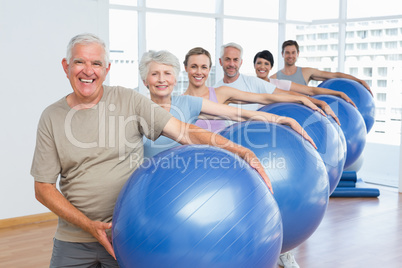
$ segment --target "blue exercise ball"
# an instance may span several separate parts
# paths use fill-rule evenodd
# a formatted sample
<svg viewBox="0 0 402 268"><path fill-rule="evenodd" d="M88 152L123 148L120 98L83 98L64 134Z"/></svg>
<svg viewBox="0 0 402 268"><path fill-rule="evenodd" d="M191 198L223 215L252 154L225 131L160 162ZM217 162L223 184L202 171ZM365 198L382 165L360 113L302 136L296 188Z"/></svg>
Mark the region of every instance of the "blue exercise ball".
<svg viewBox="0 0 402 268"><path fill-rule="evenodd" d="M162 152L142 164L132 175L123 187L118 197L113 216L113 245L120 267L194 267L274 267L279 256L282 243L282 223L279 208L267 186L258 173L241 158L225 150L214 147L197 145L189 145L176 147Z"/></svg>
<svg viewBox="0 0 402 268"><path fill-rule="evenodd" d="M253 121L247 122L237 123L226 128L220 132L221 135L239 144L252 150L256 155L264 167L271 181L274 193L274 197L278 204L282 216L283 230L283 243L281 252L286 252L294 248L299 245L312 235L323 219L329 199L329 186L328 175L324 164L321 160L318 152L312 145L303 141L301 136L289 127L277 124Z"/></svg>
<svg viewBox="0 0 402 268"><path fill-rule="evenodd" d="M342 175L343 169L346 159L346 155L345 146L343 145L339 134L329 120L321 114L301 104L293 103L273 103L260 108L259 110L262 111L292 118L296 120L313 140L317 147L317 150L320 155L328 173L329 179L329 192L332 193L338 184Z"/></svg>
<svg viewBox="0 0 402 268"><path fill-rule="evenodd" d="M353 164L359 157L362 153L365 146L367 133L366 130L366 126L363 118L356 108L351 105L341 98L330 95L315 95L314 98L327 102L331 108L337 116L341 124L341 128L345 136L347 146L346 157L344 168L346 168Z"/></svg>
<svg viewBox="0 0 402 268"><path fill-rule="evenodd" d="M373 96L370 93L363 85L356 81L348 79L342 78L335 78L333 79L326 80L319 84L318 87L330 89L343 92L347 94L356 105L364 120L366 125L366 130L368 134L374 124L375 120L375 104Z"/></svg>

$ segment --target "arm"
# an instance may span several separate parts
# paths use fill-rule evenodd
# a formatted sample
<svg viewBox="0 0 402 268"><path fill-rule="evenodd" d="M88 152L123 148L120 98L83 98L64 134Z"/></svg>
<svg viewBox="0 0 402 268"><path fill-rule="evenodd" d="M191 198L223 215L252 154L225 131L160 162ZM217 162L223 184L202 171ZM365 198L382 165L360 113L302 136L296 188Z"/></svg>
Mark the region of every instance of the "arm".
<svg viewBox="0 0 402 268"><path fill-rule="evenodd" d="M319 107L321 107L321 109L325 111L325 113L333 117L336 122L340 125L340 121L331 108L325 101L318 100L310 97L305 97L307 98L313 103ZM304 96L302 94L291 91L278 90L275 90L274 94L285 94L296 95L300 95ZM294 84L293 82L292 85ZM299 85L301 84L296 84Z"/></svg>
<svg viewBox="0 0 402 268"><path fill-rule="evenodd" d="M219 102L226 104L233 103L237 104L252 103L258 103L263 105L267 105L273 103L282 102L286 102L299 103L304 105L312 109L321 113L325 116L322 110L320 109L306 97L301 95L279 94L273 94L263 93L265 94L253 93L247 92L230 87L223 86L215 89ZM287 91L276 88L274 92L279 93L279 92L283 93L287 92Z"/></svg>
<svg viewBox="0 0 402 268"><path fill-rule="evenodd" d="M309 69L311 69L311 73L310 78L314 80L321 81L334 78L344 78L348 79L353 80L360 83L361 84L373 95L373 94L368 84L363 80L357 78L351 75L339 72L329 72L316 69L312 68Z"/></svg>
<svg viewBox="0 0 402 268"><path fill-rule="evenodd" d="M172 117L165 126L161 134L169 138L177 141L182 144L203 144L210 145L225 149L241 157L253 167L258 172L265 182L272 193L273 193L271 183L263 167L260 162L256 156L251 150L237 144L215 133L210 132L193 125L185 123L173 117Z"/></svg>
<svg viewBox="0 0 402 268"><path fill-rule="evenodd" d="M292 82L291 86L291 90L304 94L311 95L319 95L323 94L327 95L331 95L339 97L343 99L352 105L356 108L357 108L353 101L348 97L346 93L325 88L307 86Z"/></svg>
<svg viewBox="0 0 402 268"><path fill-rule="evenodd" d="M289 126L298 133L304 138L312 144L314 148L317 148L311 137L306 133L296 120L292 119L293 118L279 116L271 113L250 110L240 109L226 105L220 104L204 99L203 98L203 102L200 115L204 116L211 119L218 118L229 119L235 121L248 121L246 120L260 121L277 123L287 125Z"/></svg>
<svg viewBox="0 0 402 268"><path fill-rule="evenodd" d="M93 221L91 220L75 207L59 192L54 184L48 183L44 183L35 181L35 195L37 200L57 215L67 221L81 228L92 235L102 244L112 257L116 259L114 251L111 243L105 231L106 229L110 229L112 227L112 223L105 223L98 221Z"/></svg>

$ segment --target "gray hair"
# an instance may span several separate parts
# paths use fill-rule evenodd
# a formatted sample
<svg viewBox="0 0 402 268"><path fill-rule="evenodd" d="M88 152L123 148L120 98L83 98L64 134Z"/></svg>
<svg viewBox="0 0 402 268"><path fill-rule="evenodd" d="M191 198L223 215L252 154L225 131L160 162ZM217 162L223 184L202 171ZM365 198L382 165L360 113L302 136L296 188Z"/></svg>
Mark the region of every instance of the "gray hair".
<svg viewBox="0 0 402 268"><path fill-rule="evenodd" d="M71 39L67 47L67 52L66 57L67 63L71 63L70 62L72 55L72 51L75 45L80 44L85 44L83 45L92 44L98 44L102 46L105 52L104 59L106 66L109 64L109 54L104 41L97 36L93 34L89 33L84 33L75 36Z"/></svg>
<svg viewBox="0 0 402 268"><path fill-rule="evenodd" d="M174 71L175 78L177 79L179 75L180 71L180 64L178 58L174 55L168 51L164 50L158 51L151 50L149 51L144 53L139 64L139 69L140 75L142 80L145 81L149 71L149 66L151 62L155 62L159 64L163 64L165 65L172 66Z"/></svg>
<svg viewBox="0 0 402 268"><path fill-rule="evenodd" d="M243 54L243 49L239 44L232 42L225 44L221 46L221 49L220 58L223 58L224 54L224 52L225 48L230 47L232 47L239 50L240 52L240 57L242 60Z"/></svg>

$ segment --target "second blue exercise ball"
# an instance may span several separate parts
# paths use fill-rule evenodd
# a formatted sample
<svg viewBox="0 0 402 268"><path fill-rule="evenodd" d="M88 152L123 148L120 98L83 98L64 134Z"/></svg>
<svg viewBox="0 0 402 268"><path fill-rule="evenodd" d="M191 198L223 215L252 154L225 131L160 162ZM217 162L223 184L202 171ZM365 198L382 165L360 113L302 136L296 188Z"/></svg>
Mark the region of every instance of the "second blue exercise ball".
<svg viewBox="0 0 402 268"><path fill-rule="evenodd" d="M350 79L342 78L335 78L326 80L319 84L318 87L330 89L346 93L355 104L356 105L364 120L366 125L366 130L368 134L374 124L375 120L375 105L373 96L369 92L363 85L356 81Z"/></svg>
<svg viewBox="0 0 402 268"><path fill-rule="evenodd" d="M344 168L346 168L353 164L361 155L365 146L367 133L366 130L366 126L363 118L356 108L351 105L341 98L330 95L315 95L314 98L325 101L329 104L331 108L337 116L341 124L341 128L345 136L347 146L346 157Z"/></svg>
<svg viewBox="0 0 402 268"><path fill-rule="evenodd" d="M299 245L312 235L321 222L326 210L329 198L329 187L328 174L319 154L315 148L309 143L304 142L304 138L289 127L272 123L268 123L254 121L248 122L237 123L228 127L220 132L221 135L239 144L252 150L256 155L264 167L271 181L274 193L274 197L278 204L282 216L283 230L283 239L282 252L286 252L294 248Z"/></svg>

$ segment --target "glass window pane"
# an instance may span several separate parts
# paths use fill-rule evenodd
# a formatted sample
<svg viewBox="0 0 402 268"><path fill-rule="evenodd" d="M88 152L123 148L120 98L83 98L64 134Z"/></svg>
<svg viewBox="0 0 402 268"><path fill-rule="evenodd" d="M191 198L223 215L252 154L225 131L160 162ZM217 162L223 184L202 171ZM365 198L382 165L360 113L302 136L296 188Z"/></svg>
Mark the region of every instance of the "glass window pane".
<svg viewBox="0 0 402 268"><path fill-rule="evenodd" d="M112 65L109 74L110 85L119 85L130 88L138 88L138 34L137 11L131 11L115 10L111 9L109 13L109 40L110 58ZM122 31L121 28L130 29L130 31Z"/></svg>
<svg viewBox="0 0 402 268"><path fill-rule="evenodd" d="M243 63L240 72L244 74L256 76L254 69L253 60L256 53L263 50L269 50L274 56L274 67L270 73L271 74L275 74L277 65L275 62L279 59L276 59L277 51L277 38L278 34L277 25L272 23L253 22L234 20L224 20L224 43L234 42L237 43L243 47ZM262 34L255 34L260 33Z"/></svg>
<svg viewBox="0 0 402 268"><path fill-rule="evenodd" d="M191 49L195 47L202 47L210 52L213 62L215 55L215 23L214 19L188 16L149 13L147 16L147 30L146 34L147 38L147 50L167 50L172 53L178 58L181 65L181 74L178 79L177 85L173 94L181 94L187 89L188 81L187 75L182 64L186 53ZM212 70L209 76L209 80L207 84L210 85L214 83L214 74L213 70L216 63L212 62ZM163 22L163 28L161 28L161 22Z"/></svg>
<svg viewBox="0 0 402 268"><path fill-rule="evenodd" d="M317 20L334 19L339 17L339 1L337 0L326 1L318 0L302 0L304 1L296 0L287 0L287 20L293 20L308 21Z"/></svg>
<svg viewBox="0 0 402 268"><path fill-rule="evenodd" d="M338 41L337 37L339 32L338 24L307 25L292 25L288 24L286 27L286 40L294 40L298 41L300 53L296 64L299 66L308 66L323 70L337 71L338 65ZM311 81L309 85L314 86L318 85L319 83L315 81ZM281 59L283 61L282 56Z"/></svg>
<svg viewBox="0 0 402 268"><path fill-rule="evenodd" d="M165 9L174 10L187 11L207 13L214 13L215 11L215 0L205 0L201 1L197 0L177 0L173 1L161 0L147 0L146 2L146 6L152 8Z"/></svg>
<svg viewBox="0 0 402 268"><path fill-rule="evenodd" d="M396 15L400 15L401 13L400 5L394 0L370 1L368 5L368 0L347 0L347 14L348 18L363 18L370 17Z"/></svg>
<svg viewBox="0 0 402 268"><path fill-rule="evenodd" d="M278 11L279 7L278 0L267 0L263 1L259 0L246 0L248 1L240 0L224 0L224 15L241 16L257 18L274 19L278 19Z"/></svg>
<svg viewBox="0 0 402 268"><path fill-rule="evenodd" d="M109 0L109 4L125 5L130 6L137 6L137 0Z"/></svg>

